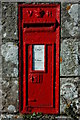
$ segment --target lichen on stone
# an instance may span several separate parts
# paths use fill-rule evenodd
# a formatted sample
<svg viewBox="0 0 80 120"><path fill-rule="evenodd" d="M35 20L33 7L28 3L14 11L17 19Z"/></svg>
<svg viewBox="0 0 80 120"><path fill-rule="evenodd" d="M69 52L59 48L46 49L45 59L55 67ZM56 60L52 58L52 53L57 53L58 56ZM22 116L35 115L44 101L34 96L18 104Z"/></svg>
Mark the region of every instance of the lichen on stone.
<svg viewBox="0 0 80 120"><path fill-rule="evenodd" d="M74 21L75 26L78 22L78 4L74 4L72 5L71 5L70 9L68 11L69 14Z"/></svg>
<svg viewBox="0 0 80 120"><path fill-rule="evenodd" d="M61 87L61 95L64 95L65 99L69 99L68 100L70 99L71 100L78 97L78 91L76 91L76 86L72 83L71 83L67 82L69 83L64 83Z"/></svg>
<svg viewBox="0 0 80 120"><path fill-rule="evenodd" d="M2 59L2 68L3 66L2 72L2 76L5 77L17 77L18 75L18 47L16 43L14 42L15 43L11 42L7 42L1 45L1 55L3 56Z"/></svg>
<svg viewBox="0 0 80 120"><path fill-rule="evenodd" d="M61 85L60 90L60 112L63 113L64 113L64 110L67 104L70 103L75 102L77 107L77 110L79 105L78 91L79 87L78 86L78 80L79 78L78 77L74 78L75 77L69 78L70 77L66 78L61 78L60 81L60 87ZM78 113L78 110L75 111Z"/></svg>
<svg viewBox="0 0 80 120"><path fill-rule="evenodd" d="M61 11L62 15L61 13L61 24L62 30L61 31L62 35L61 33L62 37L72 37L70 36L74 37L78 35L79 34L78 31L79 30L78 27L78 20L79 22L78 17L78 13L79 15L78 8L79 4L73 3L64 3L63 5L62 3Z"/></svg>
<svg viewBox="0 0 80 120"><path fill-rule="evenodd" d="M79 45L78 39L74 38L76 39L72 39L68 38L70 39L65 38L65 40L64 38L61 44L61 51L60 55L62 58L62 63L60 65L60 75L63 76L73 76L71 75L75 76L78 75L78 43Z"/></svg>
<svg viewBox="0 0 80 120"><path fill-rule="evenodd" d="M16 44L16 46L12 43L14 42L8 42L4 44L1 46L1 53L4 58L5 58L5 61L10 61L15 64L18 65L18 48Z"/></svg>
<svg viewBox="0 0 80 120"><path fill-rule="evenodd" d="M11 105L8 106L8 111L11 112L16 112L15 106Z"/></svg>
<svg viewBox="0 0 80 120"><path fill-rule="evenodd" d="M69 32L70 35L73 36L77 35L78 33L78 26L73 26L75 25L71 22L68 22L67 19L64 23L65 27Z"/></svg>

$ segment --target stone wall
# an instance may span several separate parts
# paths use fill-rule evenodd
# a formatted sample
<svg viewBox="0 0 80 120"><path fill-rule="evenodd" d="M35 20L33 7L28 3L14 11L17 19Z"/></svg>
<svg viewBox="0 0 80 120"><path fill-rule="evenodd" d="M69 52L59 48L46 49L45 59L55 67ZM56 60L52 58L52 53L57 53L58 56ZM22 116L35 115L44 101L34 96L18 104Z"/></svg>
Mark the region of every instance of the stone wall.
<svg viewBox="0 0 80 120"><path fill-rule="evenodd" d="M77 107L76 112L78 114L80 114L80 76L80 39L79 41L80 33L79 35L80 28L79 30L80 22L80 18L79 20L80 12L80 4L78 3L70 3L65 2L61 3L61 40L60 59L60 114L63 115L65 114L64 111L67 105L67 103L69 104L73 104L73 102L75 102ZM23 115L19 114L19 93L18 95L19 90L19 86L18 81L19 83L18 70L18 64L19 66L18 59L18 46L19 42L18 35L18 28L17 24L18 14L18 3L10 2L2 2L2 41L0 41L0 48L1 46L0 53L0 65L2 59L2 67L0 67L0 71L2 72L2 76L0 79L1 86L0 87L0 96L3 95L0 98L0 102L2 110L1 118L19 118L19 119L23 117L21 116ZM1 38L1 33L0 35L0 40ZM0 12L1 14L1 10L0 8ZM1 23L0 21L0 25L1 27ZM50 117L51 120L51 116L47 116ZM62 116L60 119L62 120ZM68 120L70 119L68 118L67 118ZM0 19L1 21L1 16Z"/></svg>
<svg viewBox="0 0 80 120"><path fill-rule="evenodd" d="M72 3L68 4L70 3L63 3L61 6L61 54L60 54L62 61L61 59L60 68L60 89L61 87L60 92L60 96L61 94L60 101L61 99L60 104L61 112L64 112L64 109L61 108L65 108L66 105L64 99L65 98L68 102L75 101L78 109L78 111L76 112L80 113L80 104L79 99L80 101L79 95L80 79L79 81L80 77L79 79L80 74L79 70L80 68L79 61L80 63L79 50L79 46L80 42L79 37L79 4L75 3L74 4Z"/></svg>
<svg viewBox="0 0 80 120"><path fill-rule="evenodd" d="M2 62L1 49L0 50L0 114L1 116L2 104L2 87L1 83L2 77ZM1 39L2 38L1 33L1 27L2 29L1 20L1 9L0 9L0 48L1 46L2 41L1 43L2 40ZM0 4L0 8L1 8L1 2ZM1 118L1 117L0 116L0 118Z"/></svg>

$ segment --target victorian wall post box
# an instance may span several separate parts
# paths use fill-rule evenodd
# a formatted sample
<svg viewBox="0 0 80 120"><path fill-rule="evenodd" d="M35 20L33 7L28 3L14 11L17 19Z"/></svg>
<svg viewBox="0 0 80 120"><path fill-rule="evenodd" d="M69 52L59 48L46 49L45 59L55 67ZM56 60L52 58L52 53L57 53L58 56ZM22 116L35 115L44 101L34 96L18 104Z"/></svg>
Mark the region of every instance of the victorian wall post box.
<svg viewBox="0 0 80 120"><path fill-rule="evenodd" d="M56 4L19 4L19 12L18 16L19 24L19 102L19 108L20 112L25 113L41 112L44 113L49 114L58 114L59 112L59 56L60 36L60 4L58 3Z"/></svg>

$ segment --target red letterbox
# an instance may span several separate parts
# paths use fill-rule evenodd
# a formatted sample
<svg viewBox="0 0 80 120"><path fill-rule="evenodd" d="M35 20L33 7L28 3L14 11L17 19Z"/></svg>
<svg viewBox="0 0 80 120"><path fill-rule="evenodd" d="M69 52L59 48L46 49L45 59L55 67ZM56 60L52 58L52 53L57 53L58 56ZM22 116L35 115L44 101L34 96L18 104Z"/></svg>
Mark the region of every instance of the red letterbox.
<svg viewBox="0 0 80 120"><path fill-rule="evenodd" d="M19 102L20 100L19 106L20 112L25 113L41 112L43 113L58 114L59 112L59 55L60 35L60 5L59 3L57 4L19 4Z"/></svg>

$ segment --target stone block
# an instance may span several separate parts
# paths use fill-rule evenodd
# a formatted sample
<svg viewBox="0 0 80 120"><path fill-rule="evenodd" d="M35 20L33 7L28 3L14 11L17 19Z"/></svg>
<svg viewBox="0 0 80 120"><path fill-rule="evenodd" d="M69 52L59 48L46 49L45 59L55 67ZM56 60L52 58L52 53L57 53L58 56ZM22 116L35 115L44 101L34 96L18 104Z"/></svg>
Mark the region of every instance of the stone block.
<svg viewBox="0 0 80 120"><path fill-rule="evenodd" d="M2 57L0 53L0 64L2 67ZM3 68L1 67L0 67L1 69ZM0 52L1 52L1 51L0 50Z"/></svg>
<svg viewBox="0 0 80 120"><path fill-rule="evenodd" d="M80 77L80 64L78 67L78 74Z"/></svg>
<svg viewBox="0 0 80 120"><path fill-rule="evenodd" d="M63 54L70 54L68 53L74 54L78 54L78 51L79 39L75 38L76 39L68 38L63 38L65 39L61 39L61 50Z"/></svg>
<svg viewBox="0 0 80 120"><path fill-rule="evenodd" d="M61 37L73 37L78 36L78 4L74 4L70 3L72 4L65 2L63 4L62 2L61 11Z"/></svg>
<svg viewBox="0 0 80 120"><path fill-rule="evenodd" d="M79 71L78 62L78 58L77 54L73 54L69 53L71 54L61 54L62 62L60 64L60 76L78 76L78 69Z"/></svg>
<svg viewBox="0 0 80 120"><path fill-rule="evenodd" d="M79 104L79 100L78 93L79 86L78 82L79 78L77 77L74 77L70 78L61 78L60 81L60 113L64 113L65 109L67 106L67 104L73 104L75 101L77 108L76 112L78 113L79 112L78 108Z"/></svg>
<svg viewBox="0 0 80 120"><path fill-rule="evenodd" d="M11 16L9 17L14 16L16 17L17 16L17 12L18 6L17 8L17 3L11 2L5 2L7 3L3 2L2 3L2 17L6 17Z"/></svg>
<svg viewBox="0 0 80 120"><path fill-rule="evenodd" d="M1 81L2 75L2 56L0 56L0 81ZM1 82L0 82L0 83L1 83Z"/></svg>
<svg viewBox="0 0 80 120"><path fill-rule="evenodd" d="M78 21L80 24L80 2L78 5Z"/></svg>
<svg viewBox="0 0 80 120"><path fill-rule="evenodd" d="M6 113L8 114L4 113L6 114L1 114L1 118L3 119L0 120L23 120L23 118L20 114L14 115L16 114L10 114Z"/></svg>
<svg viewBox="0 0 80 120"><path fill-rule="evenodd" d="M0 46L2 43L2 36L0 34Z"/></svg>
<svg viewBox="0 0 80 120"><path fill-rule="evenodd" d="M2 90L1 81L0 84L0 113L2 110Z"/></svg>
<svg viewBox="0 0 80 120"><path fill-rule="evenodd" d="M78 56L79 52L79 39L73 39L67 38L69 39L66 38L64 39L62 39L61 42L61 47L60 58L61 56L60 65L60 76L78 76L79 74L79 54Z"/></svg>
<svg viewBox="0 0 80 120"><path fill-rule="evenodd" d="M2 26L0 21L0 23L0 34L1 36L1 32ZM1 18L0 20L1 22Z"/></svg>
<svg viewBox="0 0 80 120"><path fill-rule="evenodd" d="M79 63L78 68L78 74L80 77L80 43L79 41L78 48L78 65Z"/></svg>
<svg viewBox="0 0 80 120"><path fill-rule="evenodd" d="M18 107L19 105L18 101L19 103L18 91L19 93L18 85L18 81L19 83L18 78L3 78L1 85L2 83L2 105L3 107L2 112L5 112L14 113L19 111Z"/></svg>
<svg viewBox="0 0 80 120"><path fill-rule="evenodd" d="M73 120L73 118L66 116L58 116L54 118L55 115L44 115L41 117L40 118L40 119L38 118L40 117L37 118L38 117L33 117L32 120L66 120ZM24 120L24 118L19 116L19 115L5 114L1 114L2 119L0 120ZM25 120L30 120L28 118ZM78 116L78 118L79 118L79 117Z"/></svg>
<svg viewBox="0 0 80 120"><path fill-rule="evenodd" d="M8 38L18 39L17 30L17 17L18 13L17 9L18 9L17 3L8 2L4 3L6 2L2 2L2 27L3 25L2 30L2 37L5 38L5 37Z"/></svg>
<svg viewBox="0 0 80 120"><path fill-rule="evenodd" d="M6 18L2 18L2 37L5 38L18 39L17 30L17 18L13 16L11 18L10 16Z"/></svg>
<svg viewBox="0 0 80 120"><path fill-rule="evenodd" d="M18 75L18 48L17 43L13 42L15 43L11 42L7 42L3 44L2 44L1 48L2 62L2 77L17 77Z"/></svg>

